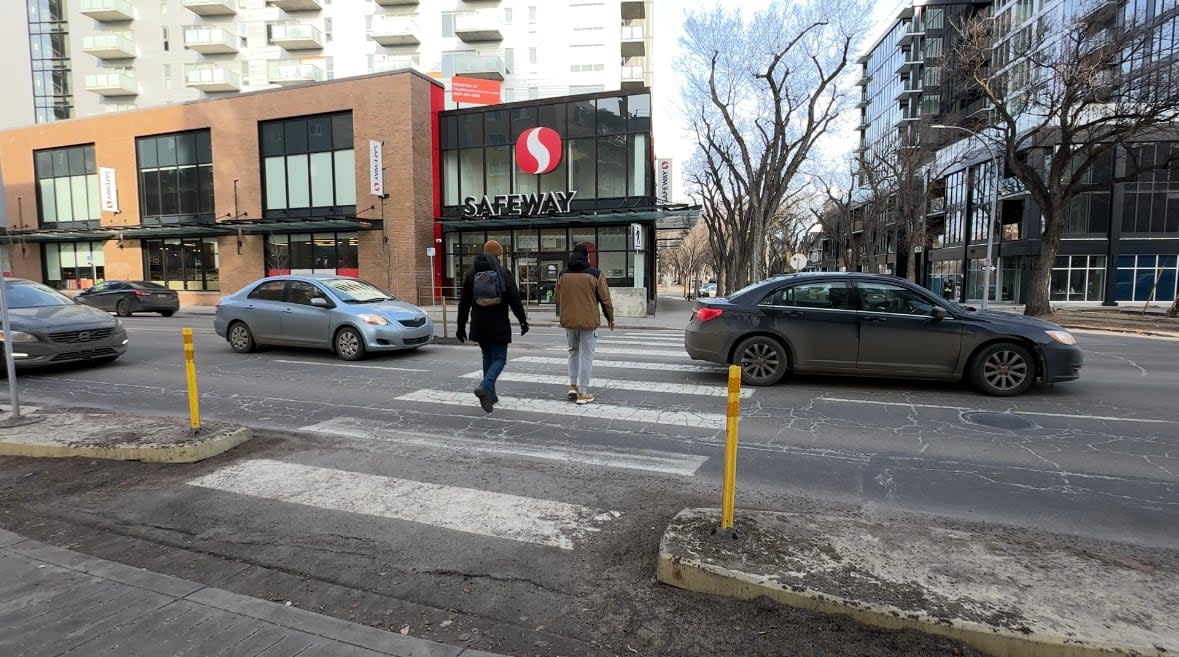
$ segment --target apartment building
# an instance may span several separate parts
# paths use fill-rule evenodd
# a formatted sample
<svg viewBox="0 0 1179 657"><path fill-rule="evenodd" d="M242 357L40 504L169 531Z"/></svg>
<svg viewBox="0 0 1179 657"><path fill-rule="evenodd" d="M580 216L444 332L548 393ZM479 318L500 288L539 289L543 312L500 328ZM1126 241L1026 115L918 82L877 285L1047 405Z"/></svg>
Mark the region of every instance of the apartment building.
<svg viewBox="0 0 1179 657"><path fill-rule="evenodd" d="M407 68L418 70L448 86L453 75L503 81L502 100L506 102L651 86L653 81L653 0L427 0L32 0L4 3L0 16L18 36L0 45L4 61L14 68L13 101L0 108L0 128L202 99Z"/></svg>

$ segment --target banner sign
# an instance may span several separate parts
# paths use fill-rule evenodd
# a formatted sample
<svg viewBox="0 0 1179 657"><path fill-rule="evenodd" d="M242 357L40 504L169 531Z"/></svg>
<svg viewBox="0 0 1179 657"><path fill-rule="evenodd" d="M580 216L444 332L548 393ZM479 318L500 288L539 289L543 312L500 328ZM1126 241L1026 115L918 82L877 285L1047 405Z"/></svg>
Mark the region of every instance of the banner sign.
<svg viewBox="0 0 1179 657"><path fill-rule="evenodd" d="M451 79L451 92L452 100L456 103L468 103L486 105L497 104L501 102L501 92L502 82L495 80L454 76Z"/></svg>
<svg viewBox="0 0 1179 657"><path fill-rule="evenodd" d="M384 197L383 176L383 142L375 140L370 140L369 144L370 158L370 190L372 195Z"/></svg>
<svg viewBox="0 0 1179 657"><path fill-rule="evenodd" d="M667 205L671 203L672 189L672 159L666 158L659 158L655 160L656 168L656 205Z"/></svg>
<svg viewBox="0 0 1179 657"><path fill-rule="evenodd" d="M99 172L100 200L101 210L114 213L119 213L117 196L116 175L116 170L112 168L100 167Z"/></svg>

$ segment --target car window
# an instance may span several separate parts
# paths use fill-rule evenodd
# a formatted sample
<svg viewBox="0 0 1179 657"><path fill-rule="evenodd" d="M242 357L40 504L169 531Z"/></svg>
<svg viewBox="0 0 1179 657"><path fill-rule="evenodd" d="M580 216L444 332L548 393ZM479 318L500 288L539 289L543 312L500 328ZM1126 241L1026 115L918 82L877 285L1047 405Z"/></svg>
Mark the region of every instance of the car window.
<svg viewBox="0 0 1179 657"><path fill-rule="evenodd" d="M831 282L827 281L819 281L799 284L779 289L773 292L762 301L763 305L824 309L851 310L851 296L846 282L840 281Z"/></svg>
<svg viewBox="0 0 1179 657"><path fill-rule="evenodd" d="M114 291L120 291L132 289L132 286L126 283L111 283L109 290Z"/></svg>
<svg viewBox="0 0 1179 657"><path fill-rule="evenodd" d="M395 300L394 296L363 280L339 278L341 279L329 279L323 282L346 303L368 303L389 300Z"/></svg>
<svg viewBox="0 0 1179 657"><path fill-rule="evenodd" d="M26 308L71 305L75 303L73 299L49 287L39 283L27 282L18 283L12 282L6 282L5 287L7 305L11 308Z"/></svg>
<svg viewBox="0 0 1179 657"><path fill-rule="evenodd" d="M145 289L156 291L167 291L171 289L155 282L145 281L137 281L132 285L136 285Z"/></svg>
<svg viewBox="0 0 1179 657"><path fill-rule="evenodd" d="M257 300L278 301L282 301L284 291L287 281L282 280L264 282L249 293L248 298Z"/></svg>
<svg viewBox="0 0 1179 657"><path fill-rule="evenodd" d="M291 281L287 289L287 302L303 305L311 305L311 300L315 298L327 299L326 294L317 286L313 284L301 281Z"/></svg>
<svg viewBox="0 0 1179 657"><path fill-rule="evenodd" d="M933 309L934 303L920 294L905 287L888 283L866 282L859 282L859 287L864 309L870 312L929 316Z"/></svg>
<svg viewBox="0 0 1179 657"><path fill-rule="evenodd" d="M112 283L101 283L92 287L90 290L91 293L97 293L106 291L111 288Z"/></svg>

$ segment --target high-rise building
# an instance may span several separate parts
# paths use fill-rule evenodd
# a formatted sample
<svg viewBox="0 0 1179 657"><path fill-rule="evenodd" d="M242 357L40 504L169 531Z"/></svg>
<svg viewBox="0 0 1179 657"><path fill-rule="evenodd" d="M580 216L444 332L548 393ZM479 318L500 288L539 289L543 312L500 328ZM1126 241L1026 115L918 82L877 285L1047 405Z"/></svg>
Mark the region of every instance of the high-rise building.
<svg viewBox="0 0 1179 657"><path fill-rule="evenodd" d="M413 67L447 84L453 75L503 81L503 102L652 86L653 0L372 0L30 0L4 3L0 18L29 39L11 39L0 45L0 55L14 74L10 100L0 111L0 127L78 117Z"/></svg>

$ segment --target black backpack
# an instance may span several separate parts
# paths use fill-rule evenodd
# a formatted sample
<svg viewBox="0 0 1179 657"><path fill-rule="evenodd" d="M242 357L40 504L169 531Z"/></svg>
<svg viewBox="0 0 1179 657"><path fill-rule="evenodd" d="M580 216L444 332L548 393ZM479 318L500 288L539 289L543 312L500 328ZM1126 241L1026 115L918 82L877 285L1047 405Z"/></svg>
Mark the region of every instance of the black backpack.
<svg viewBox="0 0 1179 657"><path fill-rule="evenodd" d="M476 305L487 307L497 305L501 302L504 291L503 282L497 267L490 270L474 272L473 281L473 295Z"/></svg>

